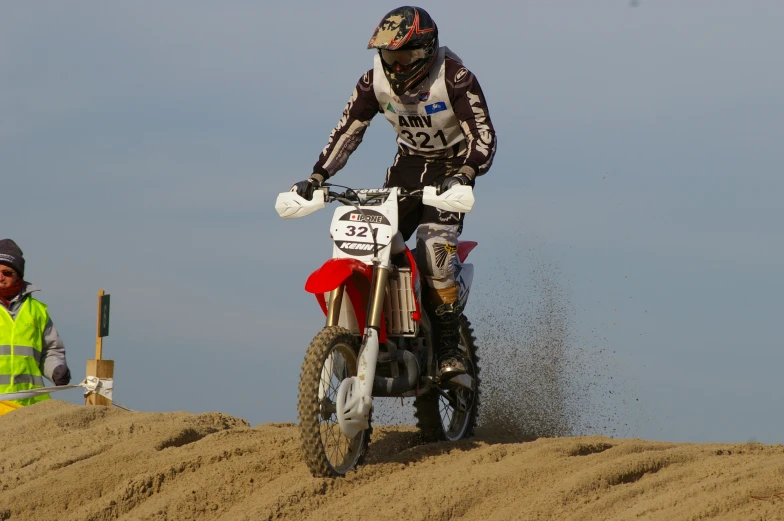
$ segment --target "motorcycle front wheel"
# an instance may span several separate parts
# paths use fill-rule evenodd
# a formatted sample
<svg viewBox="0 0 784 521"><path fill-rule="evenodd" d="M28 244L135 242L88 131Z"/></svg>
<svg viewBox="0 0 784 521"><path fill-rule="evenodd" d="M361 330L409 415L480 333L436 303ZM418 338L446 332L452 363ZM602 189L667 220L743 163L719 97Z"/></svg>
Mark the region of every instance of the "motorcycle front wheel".
<svg viewBox="0 0 784 521"><path fill-rule="evenodd" d="M344 379L357 375L357 355L359 348L359 339L348 330L339 326L327 326L312 341L307 350L300 375L298 405L300 435L308 467L314 477L329 477L342 476L362 462L369 444L372 427L360 432L350 439L344 436L340 430L336 413L336 405L338 388Z"/></svg>
<svg viewBox="0 0 784 521"><path fill-rule="evenodd" d="M428 442L444 440L455 441L469 437L473 434L477 421L480 392L479 359L472 328L465 316L460 316L459 347L463 354L466 364L466 371L475 383L473 389L467 389L462 387L438 389L432 388L424 394L417 397L414 402L417 425L424 440Z"/></svg>

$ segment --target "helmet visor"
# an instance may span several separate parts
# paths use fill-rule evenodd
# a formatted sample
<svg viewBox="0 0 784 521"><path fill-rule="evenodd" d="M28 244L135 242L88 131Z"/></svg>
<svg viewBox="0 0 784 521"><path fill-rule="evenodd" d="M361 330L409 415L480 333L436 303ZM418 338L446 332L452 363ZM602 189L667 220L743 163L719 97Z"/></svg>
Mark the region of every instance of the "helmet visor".
<svg viewBox="0 0 784 521"><path fill-rule="evenodd" d="M403 66L406 66L411 64L426 57L426 53L425 49L393 50L381 49L380 53L382 60L389 65L393 65L397 63Z"/></svg>

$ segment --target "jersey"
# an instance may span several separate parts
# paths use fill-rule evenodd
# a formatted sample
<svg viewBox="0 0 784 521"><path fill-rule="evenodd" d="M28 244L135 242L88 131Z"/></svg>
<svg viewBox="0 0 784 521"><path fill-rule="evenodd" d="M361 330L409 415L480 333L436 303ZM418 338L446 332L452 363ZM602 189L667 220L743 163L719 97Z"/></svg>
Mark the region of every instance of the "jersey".
<svg viewBox="0 0 784 521"><path fill-rule="evenodd" d="M445 77L445 47L439 49L437 58L428 75L415 89L400 96L394 94L382 68L381 60L378 54L374 57L373 82L373 90L380 108L398 136L397 141L400 148L410 154L438 157L443 156L445 150L466 141L447 91Z"/></svg>
<svg viewBox="0 0 784 521"><path fill-rule="evenodd" d="M496 137L485 98L477 79L447 47L441 47L436 62L425 80L399 97L394 94L382 70L379 56L374 57L374 68L366 72L359 80L340 118L312 171L331 177L344 167L352 153L362 141L365 132L375 114L382 113L397 132L398 156L419 156L429 160L452 159L472 167L478 176L485 174L492 164L496 148Z"/></svg>

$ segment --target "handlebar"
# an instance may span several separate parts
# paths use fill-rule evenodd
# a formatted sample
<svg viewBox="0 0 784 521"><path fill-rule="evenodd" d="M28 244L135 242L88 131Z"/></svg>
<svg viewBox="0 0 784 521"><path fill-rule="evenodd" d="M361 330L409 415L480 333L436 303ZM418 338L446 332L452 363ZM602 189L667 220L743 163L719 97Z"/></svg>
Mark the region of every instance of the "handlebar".
<svg viewBox="0 0 784 521"><path fill-rule="evenodd" d="M286 192L279 194L275 204L276 211L283 218L295 218L302 217L325 207L326 203L336 201L348 205L363 205L382 198L385 200L392 193L396 191L400 197L408 197L421 198L423 204L447 211L462 213L470 212L474 203L473 189L469 186L460 185L454 186L442 194L438 194L436 187L429 186L419 190L409 190L397 188L352 189L347 187L345 192L332 192L328 188L338 186L326 184L323 188L315 189L311 200L306 200L295 192Z"/></svg>
<svg viewBox="0 0 784 521"><path fill-rule="evenodd" d="M326 183L322 189L326 192L325 202L331 202L336 201L348 205L363 204L367 204L375 200L384 200L392 193L392 188L381 188L353 189L337 185L333 185ZM402 197L407 197L421 199L424 193L423 189L409 190L402 188L397 188L397 193ZM334 186L338 186L347 189L343 192L334 192L328 189Z"/></svg>

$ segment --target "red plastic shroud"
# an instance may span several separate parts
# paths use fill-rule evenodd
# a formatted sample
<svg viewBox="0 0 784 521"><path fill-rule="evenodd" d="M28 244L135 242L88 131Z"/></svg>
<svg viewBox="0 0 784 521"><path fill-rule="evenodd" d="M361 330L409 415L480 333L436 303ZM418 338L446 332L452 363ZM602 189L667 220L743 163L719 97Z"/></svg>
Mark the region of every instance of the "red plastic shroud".
<svg viewBox="0 0 784 521"><path fill-rule="evenodd" d="M458 257L461 263L465 261L468 255L478 244L477 242L473 241L458 241Z"/></svg>
<svg viewBox="0 0 784 521"><path fill-rule="evenodd" d="M372 282L372 266L355 259L329 259L318 269L311 274L307 280L304 288L307 292L315 294L317 300L325 316L328 311L324 294L329 292L344 284L346 292L352 303L360 330L365 330L367 295L362 295L351 277L356 273L367 279L368 283ZM458 257L462 263L478 243L471 241L461 241L458 245ZM405 253L412 268L412 290L416 295L415 284L419 275L414 257L410 249L406 246ZM386 342L386 326L383 314L378 338L381 343ZM419 299L415 299L416 310L412 316L415 321L421 321L421 312Z"/></svg>

